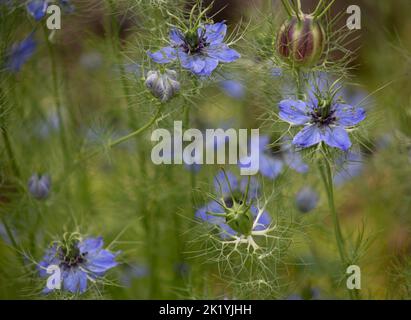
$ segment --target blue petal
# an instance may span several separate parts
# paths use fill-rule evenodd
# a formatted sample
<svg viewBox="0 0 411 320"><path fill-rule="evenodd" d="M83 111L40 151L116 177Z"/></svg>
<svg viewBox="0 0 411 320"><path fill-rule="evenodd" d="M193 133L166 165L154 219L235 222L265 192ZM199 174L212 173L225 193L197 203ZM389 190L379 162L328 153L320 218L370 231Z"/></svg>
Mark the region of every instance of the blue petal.
<svg viewBox="0 0 411 320"><path fill-rule="evenodd" d="M317 144L321 142L322 140L322 134L320 130L317 126L313 125L308 125L310 126L307 126L303 129L295 136L293 140L293 144L299 147L303 148L307 148Z"/></svg>
<svg viewBox="0 0 411 320"><path fill-rule="evenodd" d="M33 16L36 21L38 21L42 19L45 16L48 5L46 0L33 0L27 3L27 10L30 15Z"/></svg>
<svg viewBox="0 0 411 320"><path fill-rule="evenodd" d="M309 122L310 118L308 114L309 109L306 103L300 100L296 101L297 100L286 99L288 100L282 100L279 104L279 116L282 120L294 125L302 125Z"/></svg>
<svg viewBox="0 0 411 320"><path fill-rule="evenodd" d="M183 44L184 44L184 36L180 30L175 28L172 28L170 32L169 37L173 46L179 46Z"/></svg>
<svg viewBox="0 0 411 320"><path fill-rule="evenodd" d="M154 53L148 52L148 54L154 62L161 64L169 63L175 60L177 57L176 49L173 48L169 46L165 47Z"/></svg>
<svg viewBox="0 0 411 320"><path fill-rule="evenodd" d="M337 123L340 125L345 126L352 126L356 125L362 121L366 118L366 114L364 109L360 108L355 108L352 106L345 104L336 104L335 107L335 115L337 119Z"/></svg>
<svg viewBox="0 0 411 320"><path fill-rule="evenodd" d="M222 196L231 194L230 193L230 187L233 192L238 189L238 181L235 175L229 171L226 172L226 176L223 171L219 171L217 175L214 178L214 186L216 191Z"/></svg>
<svg viewBox="0 0 411 320"><path fill-rule="evenodd" d="M79 243L78 246L80 253L88 253L88 255L90 255L97 254L99 250L101 250L104 244L102 237L97 237L99 238L88 238Z"/></svg>
<svg viewBox="0 0 411 320"><path fill-rule="evenodd" d="M281 172L283 167L283 162L278 158L265 155L267 154L261 153L260 156L260 161L259 163L260 167L259 169L261 174L266 177L271 179L275 179Z"/></svg>
<svg viewBox="0 0 411 320"><path fill-rule="evenodd" d="M100 250L98 254L92 257L88 257L85 266L86 269L94 273L101 275L107 271L108 270L118 265L117 264L116 260L115 262L116 254L106 250Z"/></svg>
<svg viewBox="0 0 411 320"><path fill-rule="evenodd" d="M325 132L323 137L323 141L329 146L338 148L344 151L347 151L351 146L351 142L347 132L346 131L343 127L335 127L331 128L329 127L325 129Z"/></svg>
<svg viewBox="0 0 411 320"><path fill-rule="evenodd" d="M212 45L208 47L206 51L208 56L213 57L211 58L217 59L221 62L226 63L234 62L235 61L241 57L239 53L235 50L230 48L225 44L221 43L223 44Z"/></svg>
<svg viewBox="0 0 411 320"><path fill-rule="evenodd" d="M218 64L218 61L219 60L207 57L205 58L204 59L205 65L203 69L198 75L205 76L210 76L213 71L217 68Z"/></svg>
<svg viewBox="0 0 411 320"><path fill-rule="evenodd" d="M205 28L205 37L208 43L212 45L221 43L224 39L226 35L227 27L225 23L223 22L218 22L220 23L210 24L206 24L204 28L204 29L199 27L198 32L199 36L201 36Z"/></svg>
<svg viewBox="0 0 411 320"><path fill-rule="evenodd" d="M72 268L69 270L64 272L63 275L63 279L64 277L63 283L64 289L72 293L83 293L86 291L87 287L87 275L85 272L78 268Z"/></svg>
<svg viewBox="0 0 411 320"><path fill-rule="evenodd" d="M264 230L268 228L271 222L271 218L269 214L265 211L264 211L257 222L257 224L255 228L254 227L254 231L260 231ZM259 211L257 207L253 205L252 205L250 209L254 217L257 218L258 213Z"/></svg>
<svg viewBox="0 0 411 320"><path fill-rule="evenodd" d="M213 216L207 213L224 213L224 209L216 202L212 201L207 204L196 211L195 216L197 218L210 223L217 224L221 223L221 218Z"/></svg>

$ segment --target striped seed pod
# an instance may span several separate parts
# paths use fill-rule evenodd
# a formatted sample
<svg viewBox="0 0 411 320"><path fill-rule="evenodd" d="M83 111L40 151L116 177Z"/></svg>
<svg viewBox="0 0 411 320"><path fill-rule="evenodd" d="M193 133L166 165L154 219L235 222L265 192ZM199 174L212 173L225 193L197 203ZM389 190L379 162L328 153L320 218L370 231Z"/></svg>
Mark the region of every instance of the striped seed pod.
<svg viewBox="0 0 411 320"><path fill-rule="evenodd" d="M277 39L277 48L279 55L287 61L299 66L309 67L319 62L325 47L326 35L322 24L311 15L301 15L300 18L294 17L289 18L281 27Z"/></svg>

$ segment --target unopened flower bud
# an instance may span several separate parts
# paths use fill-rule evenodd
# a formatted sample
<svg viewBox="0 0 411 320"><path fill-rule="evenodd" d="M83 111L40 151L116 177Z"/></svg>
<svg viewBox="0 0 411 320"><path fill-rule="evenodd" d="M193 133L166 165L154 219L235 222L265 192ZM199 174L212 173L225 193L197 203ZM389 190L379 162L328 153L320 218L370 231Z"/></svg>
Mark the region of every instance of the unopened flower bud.
<svg viewBox="0 0 411 320"><path fill-rule="evenodd" d="M46 199L49 195L51 186L51 180L49 176L45 175L33 174L29 180L28 185L28 189L32 196L38 200L42 200Z"/></svg>
<svg viewBox="0 0 411 320"><path fill-rule="evenodd" d="M298 192L296 196L296 205L298 210L302 213L307 213L315 209L318 203L319 197L317 193L309 187L305 187Z"/></svg>
<svg viewBox="0 0 411 320"><path fill-rule="evenodd" d="M305 14L301 14L298 18L294 16L285 21L281 27L277 39L277 50L280 56L288 62L290 62L298 66L303 66L307 67L317 64L323 53L325 46L326 36L324 28L319 20L315 19L313 16Z"/></svg>
<svg viewBox="0 0 411 320"><path fill-rule="evenodd" d="M180 89L180 84L177 80L177 74L175 71L167 69L163 74L159 71L152 71L148 72L145 83L147 87L155 97L159 99L162 102L166 102L172 98Z"/></svg>

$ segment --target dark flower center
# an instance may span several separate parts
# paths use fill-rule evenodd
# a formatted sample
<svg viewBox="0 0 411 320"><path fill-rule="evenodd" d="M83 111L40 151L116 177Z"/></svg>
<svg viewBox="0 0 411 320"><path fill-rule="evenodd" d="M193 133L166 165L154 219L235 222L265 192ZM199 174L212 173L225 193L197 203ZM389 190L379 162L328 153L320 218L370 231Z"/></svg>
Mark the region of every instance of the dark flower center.
<svg viewBox="0 0 411 320"><path fill-rule="evenodd" d="M85 262L86 262L86 257L88 253L89 252L81 253L80 254L80 250L76 247L69 250L71 251L67 253L65 249L61 249L61 251L62 261L60 265L64 267L70 268L75 267Z"/></svg>
<svg viewBox="0 0 411 320"><path fill-rule="evenodd" d="M331 109L331 108L327 110L327 108L316 108L310 115L312 119L313 123L314 123L321 127L326 126L328 126L334 123L337 119L335 115L335 110Z"/></svg>
<svg viewBox="0 0 411 320"><path fill-rule="evenodd" d="M205 35L205 30L203 30L200 37L197 32L198 31L186 34L184 40L184 44L182 44L182 48L185 53L190 54L200 53L204 50L203 49L210 45L208 44Z"/></svg>
<svg viewBox="0 0 411 320"><path fill-rule="evenodd" d="M235 202L236 203L240 205L243 204L242 195L240 194L237 195L232 196L234 197L229 196L225 198L224 199L224 203L226 207L230 209L233 208Z"/></svg>

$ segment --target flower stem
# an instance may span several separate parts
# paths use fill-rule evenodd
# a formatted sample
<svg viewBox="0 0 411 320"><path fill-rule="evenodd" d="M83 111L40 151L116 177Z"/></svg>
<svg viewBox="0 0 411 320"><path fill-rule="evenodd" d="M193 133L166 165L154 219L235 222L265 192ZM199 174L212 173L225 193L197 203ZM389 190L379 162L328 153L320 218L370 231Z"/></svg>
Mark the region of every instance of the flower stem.
<svg viewBox="0 0 411 320"><path fill-rule="evenodd" d="M20 178L20 172L14 153L10 140L7 129L3 124L1 128L0 128L4 142L6 151L7 154L15 177Z"/></svg>
<svg viewBox="0 0 411 320"><path fill-rule="evenodd" d="M345 269L349 263L345 248L345 243L343 235L341 229L339 218L336 209L335 203L334 190L333 177L331 167L329 162L325 155L324 156L323 161L319 163L319 168L320 172L324 185L327 195L328 202L329 208L331 212L334 228L335 237L336 237L337 246L343 271L345 276ZM351 300L356 298L353 291L347 288Z"/></svg>

